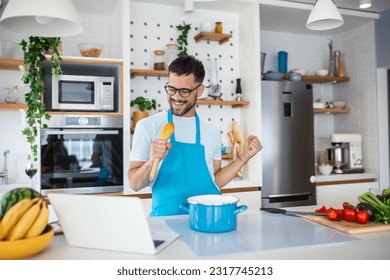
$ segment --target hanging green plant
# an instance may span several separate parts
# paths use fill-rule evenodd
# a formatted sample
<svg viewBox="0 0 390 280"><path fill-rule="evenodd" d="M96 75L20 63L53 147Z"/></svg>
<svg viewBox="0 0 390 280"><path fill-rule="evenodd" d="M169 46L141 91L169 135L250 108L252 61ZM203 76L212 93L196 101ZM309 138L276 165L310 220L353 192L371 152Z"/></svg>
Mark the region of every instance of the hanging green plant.
<svg viewBox="0 0 390 280"><path fill-rule="evenodd" d="M49 119L50 115L46 113L46 108L42 101L43 100L45 77L45 72L44 63L46 59L44 53L49 51L53 54L50 59L51 69L52 74L57 75L62 74L61 65L62 59L59 54L58 47L60 43L60 38L51 38L30 36L28 43L23 39L21 44L24 56L24 64L25 72L22 77L22 82L29 85L30 91L25 94L25 100L28 108L26 114L26 119L27 127L21 132L25 135L30 146L31 152L28 156L29 160L37 161L38 155L38 145L36 141L40 130L47 127L44 121Z"/></svg>
<svg viewBox="0 0 390 280"><path fill-rule="evenodd" d="M188 55L187 51L188 51L187 47L188 43L187 39L188 37L188 33L191 28L191 25L184 22L182 23L184 24L176 26L176 27L182 33L178 36L177 40L179 53L178 52L178 56L184 56Z"/></svg>

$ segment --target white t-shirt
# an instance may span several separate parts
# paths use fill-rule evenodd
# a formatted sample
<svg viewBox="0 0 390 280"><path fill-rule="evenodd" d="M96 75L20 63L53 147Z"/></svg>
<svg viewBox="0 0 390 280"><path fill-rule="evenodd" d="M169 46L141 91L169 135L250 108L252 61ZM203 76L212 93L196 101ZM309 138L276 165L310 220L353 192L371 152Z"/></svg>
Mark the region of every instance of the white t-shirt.
<svg viewBox="0 0 390 280"><path fill-rule="evenodd" d="M132 142L132 146L129 158L130 161L145 161L149 159L150 145L153 140L160 138L160 133L162 128L168 121L168 117L167 112L161 112L139 121L138 120ZM214 181L214 175L213 160L221 160L221 137L220 130L211 124L200 119L201 144L205 147L205 155L208 168L211 176ZM173 121L175 128L175 139L177 142L192 143L196 143L196 126L195 117L188 118L184 117L180 117L173 115Z"/></svg>

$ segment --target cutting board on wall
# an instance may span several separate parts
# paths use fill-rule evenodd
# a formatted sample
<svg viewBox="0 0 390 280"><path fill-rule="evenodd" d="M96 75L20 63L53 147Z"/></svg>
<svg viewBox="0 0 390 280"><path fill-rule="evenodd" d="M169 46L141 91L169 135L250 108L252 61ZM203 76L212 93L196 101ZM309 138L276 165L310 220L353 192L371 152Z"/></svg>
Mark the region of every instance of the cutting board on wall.
<svg viewBox="0 0 390 280"><path fill-rule="evenodd" d="M360 224L356 222L348 222L344 220L338 221L331 221L325 216L311 216L305 215L304 218L311 221L331 228L348 234L363 234L367 233L386 232L386 231L390 232L390 225L388 225L381 223L368 222L367 224Z"/></svg>

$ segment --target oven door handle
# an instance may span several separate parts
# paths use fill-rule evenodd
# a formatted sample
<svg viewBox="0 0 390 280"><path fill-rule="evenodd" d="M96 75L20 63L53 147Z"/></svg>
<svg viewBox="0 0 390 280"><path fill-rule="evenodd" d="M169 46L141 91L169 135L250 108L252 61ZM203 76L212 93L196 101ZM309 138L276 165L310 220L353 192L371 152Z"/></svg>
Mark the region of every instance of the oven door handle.
<svg viewBox="0 0 390 280"><path fill-rule="evenodd" d="M65 135L85 134L92 135L90 134L105 135L117 135L119 134L119 130L94 130L84 129L72 130L68 129L64 130L54 130L46 129L45 132L48 135L60 135L58 134Z"/></svg>

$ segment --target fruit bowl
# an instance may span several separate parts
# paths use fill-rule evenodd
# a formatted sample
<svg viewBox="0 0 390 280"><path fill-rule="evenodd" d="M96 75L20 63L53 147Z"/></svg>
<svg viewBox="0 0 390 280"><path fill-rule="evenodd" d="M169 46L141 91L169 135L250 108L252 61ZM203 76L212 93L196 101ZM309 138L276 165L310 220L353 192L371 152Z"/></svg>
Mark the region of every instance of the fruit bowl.
<svg viewBox="0 0 390 280"><path fill-rule="evenodd" d="M41 251L47 247L50 243L53 237L54 232L51 226L47 224L47 226L41 235L32 238L24 239L13 241L0 241L0 259L21 259L35 254Z"/></svg>
<svg viewBox="0 0 390 280"><path fill-rule="evenodd" d="M103 45L99 44L87 43L83 43L78 45L81 55L85 57L99 57L103 49Z"/></svg>

